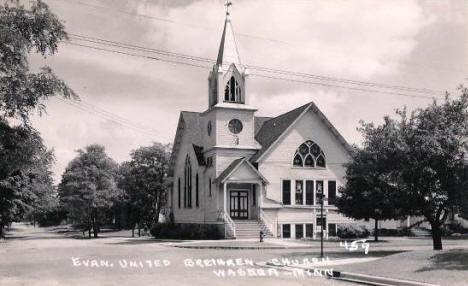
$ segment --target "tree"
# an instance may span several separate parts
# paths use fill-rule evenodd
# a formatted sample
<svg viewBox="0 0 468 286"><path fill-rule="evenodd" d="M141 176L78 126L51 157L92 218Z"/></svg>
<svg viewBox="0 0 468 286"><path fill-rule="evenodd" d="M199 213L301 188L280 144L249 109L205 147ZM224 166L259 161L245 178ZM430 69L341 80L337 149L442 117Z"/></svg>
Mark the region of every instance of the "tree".
<svg viewBox="0 0 468 286"><path fill-rule="evenodd" d="M405 111L399 112L400 116L399 127L403 152L399 162L399 167L395 171L398 176L397 183L405 188L405 193L407 212L411 214L424 216L431 226L434 250L442 250L441 227L451 211L459 208L463 197L467 191L464 177L466 166L466 138L468 134L468 92L467 88L461 88L462 94L460 98L451 100L447 97L444 103L439 105L435 102L426 108L417 110L408 117Z"/></svg>
<svg viewBox="0 0 468 286"><path fill-rule="evenodd" d="M29 116L32 111L37 110L41 113L45 110L44 100L58 94L66 98L77 98L76 94L61 80L55 75L49 67L44 67L37 73L30 72L27 58L31 52L39 53L43 56L52 55L57 51L58 43L68 37L63 25L42 1L31 1L27 9L17 1L4 1L0 6L0 166L0 236L3 236L4 225L21 218L33 207L33 203L38 201L31 185L36 180L33 169L41 163L36 159L47 152L37 131L29 125ZM11 122L20 122L13 126Z"/></svg>
<svg viewBox="0 0 468 286"><path fill-rule="evenodd" d="M467 194L465 173L467 168L466 154L467 148L466 140L468 133L468 92L467 88L460 88L462 94L459 99L452 100L447 96L443 104L438 104L435 100L429 107L417 109L409 115L405 109L397 111L398 119L387 118L382 126L376 127L369 123L364 130L365 138L380 129L387 130L385 144L379 147L380 154L387 162L391 162L387 178L395 188L391 188L389 195L397 200L397 207L406 215L423 216L430 223L433 242L433 250L442 250L441 227L446 220L450 212L461 208L463 199Z"/></svg>
<svg viewBox="0 0 468 286"><path fill-rule="evenodd" d="M25 218L34 224L38 223L45 226L60 224L61 219L58 201L57 192L53 182L51 167L54 160L53 152L49 150L42 151L37 158L37 162L31 169L28 184L35 197L35 199L31 206L31 210L26 213Z"/></svg>
<svg viewBox="0 0 468 286"><path fill-rule="evenodd" d="M33 1L29 9L15 1L5 1L0 7L0 118L18 118L27 123L31 111L38 108L40 112L45 110L44 100L53 95L60 94L67 98L76 98L76 94L61 80L55 75L49 67L43 67L39 73L30 73L27 57L33 51L44 56L53 54L57 51L58 43L68 38L63 25L42 1Z"/></svg>
<svg viewBox="0 0 468 286"><path fill-rule="evenodd" d="M129 211L129 219L133 229L138 225L139 236L142 225L148 228L154 223L158 223L160 212L166 203L167 193L167 187L165 183L165 179L167 175L170 153L170 147L159 143L155 143L151 146L139 148L131 152L131 161L123 163L121 167L121 178L118 186L124 190L126 200Z"/></svg>
<svg viewBox="0 0 468 286"><path fill-rule="evenodd" d="M375 224L374 229L374 240L378 242L378 221L396 218L400 216L398 203L395 198L394 193L398 191L392 183L389 176L389 171L392 165L392 158L386 158L385 153L380 150L386 143L388 130L384 128L378 128L374 129L368 125L363 125L361 131L364 136L364 148L355 147L352 156L352 160L346 166L346 185L340 189L341 196L338 197L335 204L340 212L349 217L357 219L374 219Z"/></svg>
<svg viewBox="0 0 468 286"><path fill-rule="evenodd" d="M104 147L99 145L89 145L83 150L78 150L78 156L71 161L64 172L59 188L59 196L61 204L69 211L69 216L73 219L87 226L89 237L91 237L91 228L93 229L94 237L98 237L100 224L105 218L106 211L110 210L114 202L119 196L119 190L116 182L118 166L111 158L106 155Z"/></svg>
<svg viewBox="0 0 468 286"><path fill-rule="evenodd" d="M31 211L34 205L38 200L38 171L40 169L47 169L49 160L51 160L51 153L46 149L38 132L29 127L21 126L10 127L7 122L0 119L0 220L0 233L3 238L3 231L5 226L10 223L17 220L22 219L24 215Z"/></svg>

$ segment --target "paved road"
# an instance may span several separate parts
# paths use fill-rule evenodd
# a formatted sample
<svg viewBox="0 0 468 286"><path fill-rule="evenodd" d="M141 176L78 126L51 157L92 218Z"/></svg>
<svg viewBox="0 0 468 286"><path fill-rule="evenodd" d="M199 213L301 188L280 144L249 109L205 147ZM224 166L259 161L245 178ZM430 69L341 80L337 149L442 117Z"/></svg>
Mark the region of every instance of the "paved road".
<svg viewBox="0 0 468 286"><path fill-rule="evenodd" d="M226 262L230 259L243 258L255 261L264 261L274 258L293 255L299 251L283 250L215 250L173 248L153 240L121 237L110 237L95 239L83 239L69 238L53 229L33 228L22 225L16 225L9 239L0 243L0 286L20 285L49 286L82 285L132 285L191 286L202 285L206 286L231 285L281 286L298 285L327 285L344 286L353 284L316 277L295 277L291 274L270 272L270 277L267 271L254 266L229 267L221 266L195 267L184 266L185 259L221 259ZM250 276L239 276L243 271L236 272L236 277L217 277L213 270L250 270ZM300 255L315 255L317 254L300 251ZM170 261L171 265L163 267L164 260Z"/></svg>

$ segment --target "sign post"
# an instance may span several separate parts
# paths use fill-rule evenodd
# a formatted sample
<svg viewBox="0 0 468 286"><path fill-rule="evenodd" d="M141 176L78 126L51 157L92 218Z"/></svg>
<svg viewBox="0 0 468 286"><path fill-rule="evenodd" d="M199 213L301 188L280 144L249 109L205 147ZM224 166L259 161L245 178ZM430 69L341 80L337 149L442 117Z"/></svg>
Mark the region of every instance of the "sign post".
<svg viewBox="0 0 468 286"><path fill-rule="evenodd" d="M321 245L320 250L321 248L320 257L322 258L324 257L323 253L323 249L324 227L324 219L323 212L324 202L326 199L323 192L323 189L319 187L317 190L317 195L320 205L320 219L321 233L320 237Z"/></svg>

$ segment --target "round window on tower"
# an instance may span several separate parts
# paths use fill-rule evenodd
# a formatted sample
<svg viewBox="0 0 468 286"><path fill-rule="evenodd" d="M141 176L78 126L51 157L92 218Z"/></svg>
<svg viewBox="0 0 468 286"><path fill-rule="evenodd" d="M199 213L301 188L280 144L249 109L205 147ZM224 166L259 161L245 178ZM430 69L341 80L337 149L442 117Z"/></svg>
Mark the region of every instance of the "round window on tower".
<svg viewBox="0 0 468 286"><path fill-rule="evenodd" d="M242 122L240 120L236 119L233 119L229 121L228 127L230 132L234 134L238 134L242 131L243 127Z"/></svg>

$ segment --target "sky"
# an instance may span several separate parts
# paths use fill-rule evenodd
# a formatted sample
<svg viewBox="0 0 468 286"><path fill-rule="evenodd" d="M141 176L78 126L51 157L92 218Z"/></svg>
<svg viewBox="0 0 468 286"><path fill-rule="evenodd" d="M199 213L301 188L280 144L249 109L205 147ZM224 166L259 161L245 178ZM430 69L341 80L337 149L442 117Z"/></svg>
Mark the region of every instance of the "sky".
<svg viewBox="0 0 468 286"><path fill-rule="evenodd" d="M456 95L458 86L467 81L468 63L467 1L461 0L233 0L231 18L241 59L244 64L344 79L435 90L440 92L441 97L446 90ZM118 162L128 160L130 151L154 142L173 143L180 110L205 111L208 104L208 69L131 56L62 43L57 54L44 58L31 54L30 63L33 70L44 65L50 66L81 98L81 108L54 98L47 100L47 115L33 115L33 124L41 133L47 146L54 149L56 160L53 170L58 183L67 163L76 156L76 150L95 143L104 145L108 154ZM223 0L44 0L63 22L68 33L212 59L216 58L224 21L225 9ZM311 101L317 105L349 143L359 144L362 138L356 129L360 121L380 123L385 115L392 115L396 109L405 106L411 110L426 106L432 102L431 98L406 96L333 87L287 80L270 79L253 75L248 78L246 94L251 104L258 108L256 116L275 116ZM89 42L78 41L72 38L72 43L97 46ZM122 118L118 124L109 116ZM98 46L108 50L116 47ZM125 52L136 52L130 50L118 49ZM141 53L155 57L159 55Z"/></svg>

